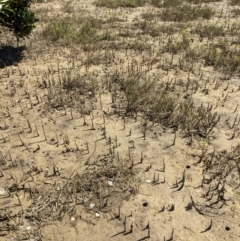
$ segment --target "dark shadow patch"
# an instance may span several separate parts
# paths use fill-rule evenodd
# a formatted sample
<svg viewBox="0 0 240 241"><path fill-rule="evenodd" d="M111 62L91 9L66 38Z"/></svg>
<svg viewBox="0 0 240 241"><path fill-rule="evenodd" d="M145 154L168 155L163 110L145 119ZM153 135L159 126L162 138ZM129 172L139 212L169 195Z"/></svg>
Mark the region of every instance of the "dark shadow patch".
<svg viewBox="0 0 240 241"><path fill-rule="evenodd" d="M232 229L230 227L226 226L225 229L226 231L230 231Z"/></svg>
<svg viewBox="0 0 240 241"><path fill-rule="evenodd" d="M145 201L142 205L145 207L149 206L148 205L147 201L146 203Z"/></svg>
<svg viewBox="0 0 240 241"><path fill-rule="evenodd" d="M121 234L124 234L125 232L126 231L121 231L123 232L120 232L116 234L115 234L109 238L112 238Z"/></svg>
<svg viewBox="0 0 240 241"><path fill-rule="evenodd" d="M0 46L0 68L5 68L3 67L8 66L15 65L22 60L24 56L23 51L27 48L23 46L16 47L10 46Z"/></svg>
<svg viewBox="0 0 240 241"><path fill-rule="evenodd" d="M150 238L149 236L146 236L142 238L136 241L142 241L146 240Z"/></svg>

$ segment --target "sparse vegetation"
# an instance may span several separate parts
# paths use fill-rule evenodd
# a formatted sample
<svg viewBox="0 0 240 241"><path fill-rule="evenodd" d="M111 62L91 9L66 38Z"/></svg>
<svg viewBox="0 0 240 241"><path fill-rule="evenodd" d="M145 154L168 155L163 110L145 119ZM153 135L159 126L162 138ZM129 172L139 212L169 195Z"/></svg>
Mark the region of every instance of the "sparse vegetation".
<svg viewBox="0 0 240 241"><path fill-rule="evenodd" d="M96 6L103 7L111 8L124 7L138 7L143 6L146 2L146 0L96 0L95 2Z"/></svg>
<svg viewBox="0 0 240 241"><path fill-rule="evenodd" d="M97 29L101 28L101 24L100 23L97 19L91 18L84 18L86 19L79 17L68 17L67 15L67 17L59 19L58 18L50 20L50 21L45 28L42 33L43 38L49 39L50 40L54 42L57 41L63 41L70 44L73 43L80 43L78 44L91 43L97 41L98 37L97 33Z"/></svg>
<svg viewBox="0 0 240 241"><path fill-rule="evenodd" d="M200 38L205 38L205 37L209 39L213 39L217 36L225 36L225 31L223 26L219 26L211 24L207 24L209 25L201 25L197 26L195 30L193 30L193 32L199 34Z"/></svg>
<svg viewBox="0 0 240 241"><path fill-rule="evenodd" d="M163 0L165 1L159 0L151 0L151 4L152 4L157 7L162 8L176 7L182 4L182 1L178 0Z"/></svg>
<svg viewBox="0 0 240 241"><path fill-rule="evenodd" d="M153 37L156 37L161 35L164 34L170 35L175 33L179 31L185 27L181 24L176 25L164 24L157 24L153 21L143 21L137 24L137 25L143 32L143 34L148 34Z"/></svg>
<svg viewBox="0 0 240 241"><path fill-rule="evenodd" d="M187 2L194 4L208 3L215 2L221 2L221 0L184 0Z"/></svg>
<svg viewBox="0 0 240 241"><path fill-rule="evenodd" d="M221 41L221 42L209 46L208 51L206 51L205 57L205 61L206 65L213 65L215 68L220 69L224 72L232 73L239 72L240 68L240 54L239 50L233 50L229 47L227 42L225 42Z"/></svg>
<svg viewBox="0 0 240 241"><path fill-rule="evenodd" d="M208 19L210 19L214 14L214 10L213 10L209 7L202 7L186 5L180 5L182 6L172 8L168 8L164 9L162 13L161 18L164 21L185 22L192 21L199 18Z"/></svg>
<svg viewBox="0 0 240 241"><path fill-rule="evenodd" d="M231 0L231 4L234 5L239 5L240 3L240 1L238 0Z"/></svg>

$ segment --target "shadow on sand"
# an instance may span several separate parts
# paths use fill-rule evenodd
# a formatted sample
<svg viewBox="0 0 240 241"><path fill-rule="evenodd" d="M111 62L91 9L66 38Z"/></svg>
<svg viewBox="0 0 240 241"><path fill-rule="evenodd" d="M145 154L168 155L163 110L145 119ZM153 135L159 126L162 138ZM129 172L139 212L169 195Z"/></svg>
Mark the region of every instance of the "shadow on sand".
<svg viewBox="0 0 240 241"><path fill-rule="evenodd" d="M9 46L0 46L0 68L4 68L6 66L10 66L15 64L15 65L23 59L24 55L23 53L26 48L27 47L21 46L17 47Z"/></svg>

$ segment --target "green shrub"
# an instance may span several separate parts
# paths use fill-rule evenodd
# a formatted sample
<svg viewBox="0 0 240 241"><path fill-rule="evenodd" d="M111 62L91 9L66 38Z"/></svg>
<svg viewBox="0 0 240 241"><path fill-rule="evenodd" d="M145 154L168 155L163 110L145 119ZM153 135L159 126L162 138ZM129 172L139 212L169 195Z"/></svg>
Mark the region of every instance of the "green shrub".
<svg viewBox="0 0 240 241"><path fill-rule="evenodd" d="M43 31L42 36L47 39L54 42L58 41L62 41L66 43L78 43L82 44L87 43L91 43L98 38L97 33L97 29L101 27L101 23L96 19L92 18L80 18L72 16L73 17L56 18L52 19L47 25Z"/></svg>
<svg viewBox="0 0 240 241"><path fill-rule="evenodd" d="M219 41L218 43L210 45L206 52L204 56L206 66L207 65L214 66L214 68L223 71L221 72L229 73L238 72L239 74L240 68L240 51L231 49L227 42L223 41Z"/></svg>
<svg viewBox="0 0 240 241"><path fill-rule="evenodd" d="M29 10L32 0L0 0L0 25L1 25L9 30L13 32L18 39L21 38L27 37L32 31L35 26L34 24L39 20L35 18L35 17L33 12Z"/></svg>

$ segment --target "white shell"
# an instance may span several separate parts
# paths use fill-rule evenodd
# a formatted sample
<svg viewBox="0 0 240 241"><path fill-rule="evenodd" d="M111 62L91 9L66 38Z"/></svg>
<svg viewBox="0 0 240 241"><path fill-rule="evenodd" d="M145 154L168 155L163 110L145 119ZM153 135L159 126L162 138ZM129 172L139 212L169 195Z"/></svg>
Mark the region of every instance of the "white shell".
<svg viewBox="0 0 240 241"><path fill-rule="evenodd" d="M89 205L91 210L93 208L96 206L94 205L96 204L92 203Z"/></svg>
<svg viewBox="0 0 240 241"><path fill-rule="evenodd" d="M26 230L29 230L33 228L30 226L28 226L27 225Z"/></svg>
<svg viewBox="0 0 240 241"><path fill-rule="evenodd" d="M6 192L7 191L3 188L0 188L0 195L4 195Z"/></svg>

